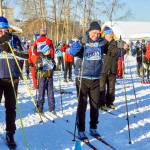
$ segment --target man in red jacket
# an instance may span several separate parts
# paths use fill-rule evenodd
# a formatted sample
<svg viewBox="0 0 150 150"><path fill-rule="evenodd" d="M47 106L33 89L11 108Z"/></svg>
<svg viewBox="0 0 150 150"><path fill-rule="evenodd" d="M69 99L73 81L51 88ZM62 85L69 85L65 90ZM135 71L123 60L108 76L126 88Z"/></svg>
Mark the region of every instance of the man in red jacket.
<svg viewBox="0 0 150 150"><path fill-rule="evenodd" d="M42 53L40 48L42 45L46 45L50 46L50 51L51 49L50 54L50 55L54 57L54 45L51 40L46 37L47 33L47 30L45 28L41 28L40 33L40 38L36 40L34 44L33 45L33 51L37 50L38 55Z"/></svg>
<svg viewBox="0 0 150 150"><path fill-rule="evenodd" d="M70 54L69 49L70 51L70 47L73 43L73 41L71 40L69 40L67 45L64 47L65 55L65 63L64 78L64 82L68 82L67 79L67 73L69 69L69 81L73 82L72 77L72 70L73 60L73 56Z"/></svg>

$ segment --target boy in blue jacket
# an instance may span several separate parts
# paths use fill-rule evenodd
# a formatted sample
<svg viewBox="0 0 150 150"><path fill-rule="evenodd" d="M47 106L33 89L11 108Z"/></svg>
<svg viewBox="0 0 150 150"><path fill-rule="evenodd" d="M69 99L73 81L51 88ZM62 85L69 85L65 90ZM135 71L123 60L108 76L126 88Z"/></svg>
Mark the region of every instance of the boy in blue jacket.
<svg viewBox="0 0 150 150"><path fill-rule="evenodd" d="M87 105L87 98L89 95L90 107L90 133L95 136L100 136L96 129L97 129L98 120L99 102L99 94L100 88L99 79L101 72L103 63L102 61L104 49L104 39L100 36L101 28L97 21L96 23L95 21L90 24L90 27L88 31L84 36L80 38L80 40L74 43L70 48L70 54L73 56L77 56L76 65L75 64L76 85L78 99L77 116L78 134L80 139L84 140L88 140L88 139L85 133L85 117Z"/></svg>

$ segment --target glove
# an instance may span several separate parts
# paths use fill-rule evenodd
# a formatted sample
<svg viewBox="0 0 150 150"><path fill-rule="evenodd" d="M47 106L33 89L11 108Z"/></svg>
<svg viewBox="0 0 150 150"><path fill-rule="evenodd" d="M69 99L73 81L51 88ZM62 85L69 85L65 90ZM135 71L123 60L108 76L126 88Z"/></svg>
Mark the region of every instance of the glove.
<svg viewBox="0 0 150 150"><path fill-rule="evenodd" d="M88 40L88 36L86 35L85 34L81 40L81 45L85 45L86 44Z"/></svg>
<svg viewBox="0 0 150 150"><path fill-rule="evenodd" d="M37 63L36 65L36 69L39 70L40 70L41 66L42 68L42 63Z"/></svg>
<svg viewBox="0 0 150 150"><path fill-rule="evenodd" d="M12 37L12 36L9 32L5 32L5 34L4 35L0 37L0 43L4 43L5 41L9 41Z"/></svg>
<svg viewBox="0 0 150 150"><path fill-rule="evenodd" d="M0 45L1 49L6 52L9 53L11 53L11 50L8 44L6 42L1 44Z"/></svg>

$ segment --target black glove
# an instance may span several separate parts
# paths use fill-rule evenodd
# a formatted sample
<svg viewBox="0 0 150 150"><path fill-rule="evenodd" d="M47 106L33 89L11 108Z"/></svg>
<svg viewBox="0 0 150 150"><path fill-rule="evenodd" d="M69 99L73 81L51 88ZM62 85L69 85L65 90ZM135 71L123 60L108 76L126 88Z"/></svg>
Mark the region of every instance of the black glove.
<svg viewBox="0 0 150 150"><path fill-rule="evenodd" d="M11 53L11 50L8 44L6 42L1 44L0 45L1 49L6 52L9 53Z"/></svg>
<svg viewBox="0 0 150 150"><path fill-rule="evenodd" d="M5 32L5 34L4 35L0 37L0 43L4 43L5 41L9 41L12 37L12 36L9 32Z"/></svg>
<svg viewBox="0 0 150 150"><path fill-rule="evenodd" d="M43 65L41 64L43 63L37 63L36 65L36 69L39 70L40 70Z"/></svg>
<svg viewBox="0 0 150 150"><path fill-rule="evenodd" d="M88 36L86 35L84 35L80 42L81 42L81 45L85 45L86 44L88 40Z"/></svg>

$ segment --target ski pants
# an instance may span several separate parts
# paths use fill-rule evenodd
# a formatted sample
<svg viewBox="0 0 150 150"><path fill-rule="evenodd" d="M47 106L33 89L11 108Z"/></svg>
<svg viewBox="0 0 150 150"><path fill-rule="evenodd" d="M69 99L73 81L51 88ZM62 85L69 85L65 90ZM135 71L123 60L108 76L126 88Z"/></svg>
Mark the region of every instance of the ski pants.
<svg viewBox="0 0 150 150"><path fill-rule="evenodd" d="M67 79L67 73L69 69L69 79L73 78L72 77L72 62L65 62L65 68L64 75L64 79Z"/></svg>
<svg viewBox="0 0 150 150"><path fill-rule="evenodd" d="M116 74L108 73L110 74L101 73L100 80L100 93L99 106L104 106L113 105L113 103L115 99L115 88ZM107 92L106 89L106 85L107 87Z"/></svg>
<svg viewBox="0 0 150 150"><path fill-rule="evenodd" d="M57 57L58 59L58 64L60 67L62 63L62 68L64 72L64 61L63 56Z"/></svg>
<svg viewBox="0 0 150 150"><path fill-rule="evenodd" d="M37 84L36 71L34 70L34 66L31 66L31 73L33 80L33 85L36 86L37 86Z"/></svg>
<svg viewBox="0 0 150 150"><path fill-rule="evenodd" d="M28 76L29 78L29 65L28 61L29 60L25 61L26 67L27 78Z"/></svg>
<svg viewBox="0 0 150 150"><path fill-rule="evenodd" d="M48 78L50 79L44 78L40 78L39 81L39 95L38 97L37 106L39 110L43 110L43 106L45 101L45 92L47 88L47 93L48 101L49 111L54 110L55 110L55 101L54 97L53 84L53 78Z"/></svg>
<svg viewBox="0 0 150 150"><path fill-rule="evenodd" d="M76 77L76 82L77 96L79 97L78 100L77 117L77 124L79 132L81 132L85 131L85 118L87 106L87 98L89 95L90 109L90 128L95 129L97 128L99 112L99 79L92 79L82 78L81 83L81 89L80 86L80 80L81 78ZM80 96L79 93L79 89L80 91Z"/></svg>
<svg viewBox="0 0 150 150"><path fill-rule="evenodd" d="M8 131L13 134L15 133L16 127L15 123L16 115L16 101L14 93L14 90L12 86L11 79L0 79L0 103L2 98L3 92L4 94L5 100L6 116L6 131ZM18 86L19 78L13 78L15 90L16 94L18 90Z"/></svg>

